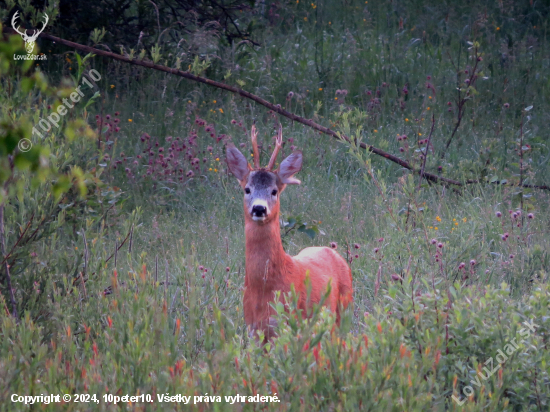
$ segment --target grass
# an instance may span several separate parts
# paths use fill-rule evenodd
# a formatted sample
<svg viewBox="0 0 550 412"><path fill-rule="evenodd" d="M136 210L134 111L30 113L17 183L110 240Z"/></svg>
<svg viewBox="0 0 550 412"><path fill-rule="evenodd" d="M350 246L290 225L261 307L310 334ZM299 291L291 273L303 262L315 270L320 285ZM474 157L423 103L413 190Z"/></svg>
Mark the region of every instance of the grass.
<svg viewBox="0 0 550 412"><path fill-rule="evenodd" d="M22 318L20 324L7 314L10 301L2 302L0 355L1 411L26 408L9 400L12 394L95 394L98 402L67 403L65 410L307 410L389 410L542 411L548 408L550 393L548 372L550 217L548 193L494 182L548 184L548 140L545 136L549 95L546 9L512 3L476 3L451 6L410 1L397 4L353 2L337 8L332 2L296 3L277 9L278 18L258 17L260 49L212 44L206 76L231 82L302 115L402 157L419 168L427 152L426 170L458 179L478 178L487 183L456 190L423 182L397 165L281 119L238 97L161 74L97 59L89 64L102 74L101 98L73 116L85 118L104 143L80 134L72 141L56 130L42 143L53 155L49 160L61 171L78 164L86 173L87 200L70 191L57 205L45 184L30 189L30 176L20 175L23 189L6 204L7 244L12 246L32 215L40 237L23 246L11 269ZM224 164L224 141L229 137L248 154L251 147L247 131L255 119L267 160L274 126L282 121L286 155L293 144L305 153L300 186L286 188L281 200L283 218L297 217L322 231L313 239L293 229L282 239L291 256L305 247L338 243L338 251L351 262L355 302L339 329L333 329L331 314L316 308L310 321L290 317L279 307L279 337L264 350L248 338L242 315L242 291L244 275L244 224L241 191ZM3 83L4 110L37 119L49 113L54 98L39 93L9 96ZM43 69L51 79L77 71L76 58L62 59L55 53ZM466 111L445 158L439 156L452 132L458 113L455 64L459 69ZM474 40L483 58L476 85L465 86L472 63ZM223 397L236 395L277 397L280 402L232 403ZM115 396L150 394L155 403L122 401L115 405ZM418 142L428 135L434 113L433 152ZM190 396L189 401L159 402L157 394ZM509 358L490 375L489 357L497 366L499 349ZM163 44L168 64L175 44ZM527 337L523 321L538 325ZM523 171L517 149L525 145ZM171 166L163 167L170 152L176 154ZM515 337L522 344L506 348ZM43 407L57 411L58 403Z"/></svg>

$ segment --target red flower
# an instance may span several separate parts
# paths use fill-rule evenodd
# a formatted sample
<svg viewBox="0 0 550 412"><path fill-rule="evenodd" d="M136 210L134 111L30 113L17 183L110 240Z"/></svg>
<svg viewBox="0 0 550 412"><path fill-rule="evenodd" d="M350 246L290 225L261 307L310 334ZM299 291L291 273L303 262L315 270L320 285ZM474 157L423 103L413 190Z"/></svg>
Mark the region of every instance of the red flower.
<svg viewBox="0 0 550 412"><path fill-rule="evenodd" d="M320 348L320 344L319 342L318 346L313 349L313 354L315 358L317 364L318 362L319 364L319 356Z"/></svg>
<svg viewBox="0 0 550 412"><path fill-rule="evenodd" d="M438 365L441 355L441 351L439 350L438 350L435 355L435 358L434 367Z"/></svg>

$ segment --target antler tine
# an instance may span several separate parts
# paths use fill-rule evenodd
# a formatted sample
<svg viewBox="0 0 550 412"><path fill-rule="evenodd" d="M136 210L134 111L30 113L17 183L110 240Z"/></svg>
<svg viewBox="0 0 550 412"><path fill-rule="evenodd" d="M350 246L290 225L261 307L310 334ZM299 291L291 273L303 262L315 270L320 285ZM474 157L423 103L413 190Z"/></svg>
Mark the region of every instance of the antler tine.
<svg viewBox="0 0 550 412"><path fill-rule="evenodd" d="M35 29L31 37L31 40L37 41L36 40L38 37L44 30L49 20L48 14L44 13L45 19L45 23L44 21L43 26L40 30L36 29Z"/></svg>
<svg viewBox="0 0 550 412"><path fill-rule="evenodd" d="M23 36L26 36L26 31L28 30L25 30L25 33L19 31L19 27L16 27L16 22L19 12L20 11L16 11L12 18L12 26L17 33Z"/></svg>
<svg viewBox="0 0 550 412"><path fill-rule="evenodd" d="M254 164L255 168L258 169L260 168L260 162L259 151L257 141L257 131L255 127L255 124L253 124L251 130L251 139L253 148Z"/></svg>
<svg viewBox="0 0 550 412"><path fill-rule="evenodd" d="M45 19L45 23L44 21L42 29L37 32L37 33L32 34L37 36L43 32L46 26L49 21L49 18L47 14L45 13L44 12Z"/></svg>
<svg viewBox="0 0 550 412"><path fill-rule="evenodd" d="M277 135L275 147L268 165L267 168L268 170L272 170L275 164L278 153L282 146L282 125L279 125L278 133Z"/></svg>

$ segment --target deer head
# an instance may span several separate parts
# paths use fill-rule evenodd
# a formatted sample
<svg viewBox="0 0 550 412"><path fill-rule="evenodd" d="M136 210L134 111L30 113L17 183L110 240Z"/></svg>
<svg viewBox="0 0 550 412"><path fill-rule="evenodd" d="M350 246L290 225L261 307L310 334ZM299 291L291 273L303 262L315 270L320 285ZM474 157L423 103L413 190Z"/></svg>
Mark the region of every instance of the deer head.
<svg viewBox="0 0 550 412"><path fill-rule="evenodd" d="M19 10L12 16L12 26L16 32L20 34L25 42L26 42L25 47L28 54L32 53L34 49L36 39L38 38L39 34L43 32L49 20L48 14L44 14L45 18L42 29L40 30L36 29L31 36L27 35L25 29L25 32L21 32L17 26L16 28L16 21L18 16Z"/></svg>
<svg viewBox="0 0 550 412"><path fill-rule="evenodd" d="M226 154L229 169L238 180L244 191L244 197L245 219L253 221L259 224L265 224L278 217L280 201L279 197L287 184L300 184L300 181L292 176L301 170L302 162L302 154L299 150L294 152L282 161L278 169L273 170L278 153L282 146L282 128L279 126L275 147L267 167L261 169L259 161L259 152L257 142L257 132L254 124L251 131L251 137L253 149L254 169L248 162L243 154L231 143L227 144Z"/></svg>

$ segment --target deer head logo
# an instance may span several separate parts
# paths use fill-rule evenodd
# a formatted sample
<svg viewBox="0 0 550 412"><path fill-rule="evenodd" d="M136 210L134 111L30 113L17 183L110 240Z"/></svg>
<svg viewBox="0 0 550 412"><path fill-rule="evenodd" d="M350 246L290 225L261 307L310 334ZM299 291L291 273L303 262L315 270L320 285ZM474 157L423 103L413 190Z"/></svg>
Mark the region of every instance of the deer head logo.
<svg viewBox="0 0 550 412"><path fill-rule="evenodd" d="M26 42L25 47L28 54L32 54L34 49L36 39L38 38L39 34L43 32L49 20L48 15L44 13L45 19L41 30L36 29L31 36L27 35L27 29L25 32L21 32L17 26L16 28L16 21L18 16L19 10L13 15L12 22L12 26L16 32L20 34L25 42Z"/></svg>

